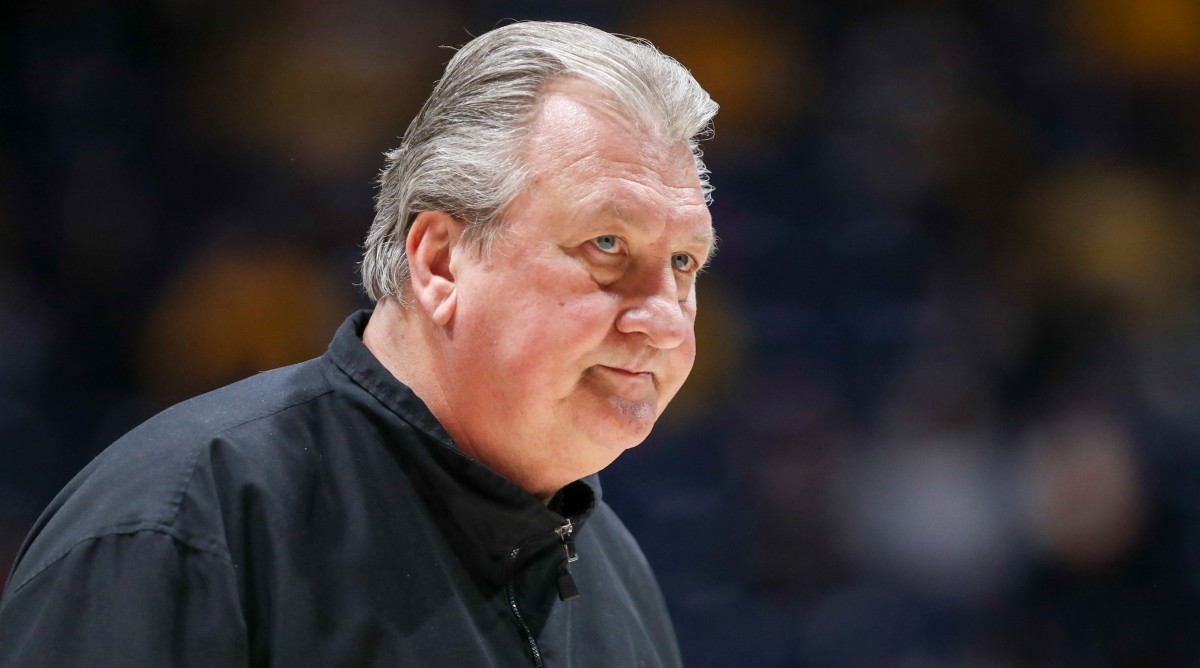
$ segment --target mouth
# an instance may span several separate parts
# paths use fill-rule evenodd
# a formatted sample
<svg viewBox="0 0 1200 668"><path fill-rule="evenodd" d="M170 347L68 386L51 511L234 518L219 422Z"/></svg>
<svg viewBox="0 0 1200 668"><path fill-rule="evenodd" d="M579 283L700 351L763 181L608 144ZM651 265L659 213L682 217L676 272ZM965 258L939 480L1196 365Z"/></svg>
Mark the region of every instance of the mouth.
<svg viewBox="0 0 1200 668"><path fill-rule="evenodd" d="M593 377L599 380L604 393L614 400L618 400L630 406L634 405L641 406L647 410L657 403L659 393L658 384L654 373L636 368L617 367L597 364L593 369Z"/></svg>
<svg viewBox="0 0 1200 668"><path fill-rule="evenodd" d="M643 377L647 379L653 379L653 373L648 371L619 367L615 367L603 365L596 365L600 368L621 376L633 378Z"/></svg>

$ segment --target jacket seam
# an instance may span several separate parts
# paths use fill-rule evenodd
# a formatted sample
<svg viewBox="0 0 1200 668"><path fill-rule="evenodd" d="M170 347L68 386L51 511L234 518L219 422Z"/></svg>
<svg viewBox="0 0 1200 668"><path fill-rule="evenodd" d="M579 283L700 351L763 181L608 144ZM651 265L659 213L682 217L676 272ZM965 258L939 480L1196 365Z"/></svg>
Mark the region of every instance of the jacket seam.
<svg viewBox="0 0 1200 668"><path fill-rule="evenodd" d="M145 520L108 527L86 535L46 560L37 570L11 591L15 594L82 544L95 539L116 535L129 535L144 532L154 532L166 535L185 547L215 556L233 565L232 558L219 542L210 538L203 539L191 537L173 526L178 519L187 490L191 486L200 461L206 451L206 447L198 447L197 451L183 475L181 482L168 504L166 516L161 520ZM212 438L220 437L235 429L309 403L334 392L331 387L320 393L269 412L223 428L213 433ZM202 540L218 547L208 547L198 543Z"/></svg>
<svg viewBox="0 0 1200 668"><path fill-rule="evenodd" d="M61 561L85 543L107 537L139 534L148 532L165 535L183 547L216 557L232 566L233 560L226 551L200 544L198 540L160 522L145 521L127 525L116 525L82 537L50 558L22 582L14 587L11 593L15 595L45 572Z"/></svg>
<svg viewBox="0 0 1200 668"><path fill-rule="evenodd" d="M184 475L179 488L168 506L168 515L165 519L165 524L169 526L174 524L178 520L186 493L192 484L201 459L208 449L202 446L197 448L197 452ZM334 393L333 388L328 388L322 392L279 408L271 412L256 416L222 428L212 434L210 441L222 437L239 428L313 402L320 398Z"/></svg>
<svg viewBox="0 0 1200 668"><path fill-rule="evenodd" d="M164 519L164 526L173 526L177 520L181 511L183 500L186 494L187 490L191 485L201 458L206 450L204 447L198 447L197 451L182 478L178 491L173 494L174 498L169 502L167 515Z"/></svg>
<svg viewBox="0 0 1200 668"><path fill-rule="evenodd" d="M222 428L212 434L213 439L226 434L231 431L260 420L266 419L292 409L315 401L325 396L336 393L333 388L327 388L318 394L314 395L279 408L271 412L249 418L243 421Z"/></svg>

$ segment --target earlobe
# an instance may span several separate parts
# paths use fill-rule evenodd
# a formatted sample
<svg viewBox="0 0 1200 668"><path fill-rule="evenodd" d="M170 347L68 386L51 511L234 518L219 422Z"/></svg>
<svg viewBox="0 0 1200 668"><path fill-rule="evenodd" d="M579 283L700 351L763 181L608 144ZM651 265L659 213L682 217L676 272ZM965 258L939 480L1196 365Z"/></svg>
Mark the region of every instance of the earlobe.
<svg viewBox="0 0 1200 668"><path fill-rule="evenodd" d="M457 300L457 292L453 289L441 300L431 314L431 318L437 325L444 326L450 323L453 317Z"/></svg>
<svg viewBox="0 0 1200 668"><path fill-rule="evenodd" d="M463 227L462 223L446 212L430 211L419 213L411 224L406 243L406 249L410 270L412 292L419 307L423 309L435 324L443 326L449 324L453 317L457 300L455 277L451 270L451 259Z"/></svg>

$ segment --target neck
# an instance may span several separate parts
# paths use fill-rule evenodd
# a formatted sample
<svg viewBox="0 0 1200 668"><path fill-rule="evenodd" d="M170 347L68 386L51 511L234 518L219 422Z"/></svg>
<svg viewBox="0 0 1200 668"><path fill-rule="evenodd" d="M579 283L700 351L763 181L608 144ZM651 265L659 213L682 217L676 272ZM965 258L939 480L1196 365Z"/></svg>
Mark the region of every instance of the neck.
<svg viewBox="0 0 1200 668"><path fill-rule="evenodd" d="M456 395L445 355L448 338L445 331L433 324L418 307L406 308L395 300L385 299L378 303L361 337L365 346L395 378L408 387L423 401L464 454L482 463L546 503L570 480L551 480L544 474L553 468L541 463L518 447L480 442L472 438L464 421L459 419L458 409L469 411L471 407L458 407L451 399Z"/></svg>

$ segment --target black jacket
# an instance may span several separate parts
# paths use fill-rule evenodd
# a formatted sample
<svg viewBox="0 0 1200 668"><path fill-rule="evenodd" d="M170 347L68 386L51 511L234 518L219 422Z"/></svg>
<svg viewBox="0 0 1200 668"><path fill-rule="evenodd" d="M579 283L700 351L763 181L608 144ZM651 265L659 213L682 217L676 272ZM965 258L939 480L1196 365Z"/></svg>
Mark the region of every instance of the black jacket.
<svg viewBox="0 0 1200 668"><path fill-rule="evenodd" d="M422 402L380 365L359 339L369 314L363 312L346 321L323 357L251 378L168 409L115 442L72 481L39 519L18 556L0 607L0 667L332 666L679 666L680 658L663 600L647 564L631 535L602 501L594 478L569 484L548 506L460 452Z"/></svg>

